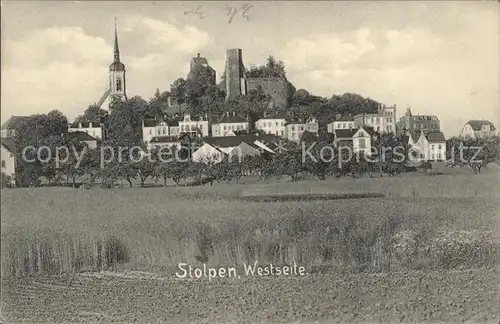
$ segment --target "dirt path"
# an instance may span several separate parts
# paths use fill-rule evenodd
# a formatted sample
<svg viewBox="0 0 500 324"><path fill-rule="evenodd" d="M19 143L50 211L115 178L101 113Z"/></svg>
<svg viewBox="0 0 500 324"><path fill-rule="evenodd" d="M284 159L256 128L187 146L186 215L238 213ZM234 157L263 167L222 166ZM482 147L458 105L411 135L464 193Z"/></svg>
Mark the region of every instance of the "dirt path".
<svg viewBox="0 0 500 324"><path fill-rule="evenodd" d="M500 302L499 287L500 269L443 272L422 272L340 276L329 274L315 274L300 278L269 278L221 279L210 282L206 280L183 280L157 277L146 274L136 274L120 277L103 275L98 276L49 277L2 280L2 317L8 322L128 322L162 322L166 323L185 322L311 322L315 321L334 322L469 322L474 323L481 322L498 323Z"/></svg>

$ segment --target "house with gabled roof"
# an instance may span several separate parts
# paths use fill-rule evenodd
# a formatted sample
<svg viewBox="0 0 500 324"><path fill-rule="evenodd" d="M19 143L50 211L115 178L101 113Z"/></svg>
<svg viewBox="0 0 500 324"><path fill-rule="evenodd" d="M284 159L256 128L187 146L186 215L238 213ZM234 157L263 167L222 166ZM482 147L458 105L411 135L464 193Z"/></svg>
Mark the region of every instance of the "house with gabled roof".
<svg viewBox="0 0 500 324"><path fill-rule="evenodd" d="M213 158L216 156L221 159L224 157L231 158L234 162L234 158L242 158L249 155L255 156L264 153L274 153L274 151L264 142L263 137L252 135L240 135L236 136L212 137L203 138L203 145L197 150L192 155L194 161L201 161Z"/></svg>
<svg viewBox="0 0 500 324"><path fill-rule="evenodd" d="M105 134L105 130L104 123L101 121L94 120L92 121L74 122L69 124L68 127L68 132L82 132L86 133L92 137L97 139L102 140Z"/></svg>
<svg viewBox="0 0 500 324"><path fill-rule="evenodd" d="M151 118L142 120L142 128L143 142L147 143L150 142L153 137L157 137L168 136L170 135L170 131L168 122L166 120L150 119Z"/></svg>
<svg viewBox="0 0 500 324"><path fill-rule="evenodd" d="M330 133L335 134L336 129L337 130L346 129L353 129L355 128L354 121L354 117L353 117L349 115L343 115L337 114L337 115L334 120L330 121L327 125L327 132Z"/></svg>
<svg viewBox="0 0 500 324"><path fill-rule="evenodd" d="M432 132L421 132L417 141L414 147L417 152L417 156L419 160L430 161L442 161L446 159L446 141L445 137L443 133L439 131Z"/></svg>
<svg viewBox="0 0 500 324"><path fill-rule="evenodd" d="M366 155L370 155L373 153L371 149L378 135L376 131L372 127L368 126L361 126L355 129L336 129L334 137L334 145L338 147L343 146L352 146L353 152L360 153L365 153Z"/></svg>
<svg viewBox="0 0 500 324"><path fill-rule="evenodd" d="M469 120L463 127L459 137L464 138L474 138L478 139L483 138L487 138L496 135L496 129L494 125L490 121L486 120Z"/></svg>
<svg viewBox="0 0 500 324"><path fill-rule="evenodd" d="M7 121L2 124L1 129L1 138L6 138L15 137L16 135L16 131L21 127L24 122L28 121L31 117L29 116L11 116Z"/></svg>
<svg viewBox="0 0 500 324"><path fill-rule="evenodd" d="M263 131L266 134L270 134L285 137L285 125L287 121L287 116L278 113L268 114L265 112L263 117L255 122L255 129Z"/></svg>
<svg viewBox="0 0 500 324"><path fill-rule="evenodd" d="M234 112L227 112L221 116L212 116L212 124L211 128L213 137L228 136L234 136L235 132L244 132L248 133L250 128L250 123L248 117L244 117L237 113L233 111Z"/></svg>

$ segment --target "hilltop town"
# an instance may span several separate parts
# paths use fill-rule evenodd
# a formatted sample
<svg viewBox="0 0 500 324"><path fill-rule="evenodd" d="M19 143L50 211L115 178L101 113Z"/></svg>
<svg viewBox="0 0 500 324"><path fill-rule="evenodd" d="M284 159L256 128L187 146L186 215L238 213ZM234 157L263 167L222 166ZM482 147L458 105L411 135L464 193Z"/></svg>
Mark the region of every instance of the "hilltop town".
<svg viewBox="0 0 500 324"><path fill-rule="evenodd" d="M20 158L22 150L29 144L39 148L42 144L40 137L53 144L74 141L93 150L104 145L125 146L141 145L146 153L164 148L180 152L192 162L221 161L236 154L253 157L279 153L277 149L287 146L296 149L303 143L321 142L334 148L351 147L355 155L379 156L381 152L372 152L371 148L392 142L393 147L397 145L414 150L413 156L420 161L446 161L455 142L450 144L441 130L439 117L434 115L417 115L408 107L398 119L396 105L386 105L357 94L347 93L326 98L316 96L303 89L296 89L287 78L284 63L269 55L265 65L245 67L242 49L227 49L226 54L226 65L218 84L215 70L210 65L208 59L199 53L191 59L186 78L179 78L172 83L168 91L157 90L149 101L127 94L126 64L121 62L117 28L115 32L113 60L109 67L109 86L100 98L72 122L57 110L44 115L24 116L13 116L2 125L2 173L11 179L18 179L18 185L25 185L43 174L49 173L49 179L55 177L56 170L47 171L47 166L40 162L37 171L30 170ZM496 127L488 120L472 120L465 124L460 134L447 134L454 138L484 140L496 136ZM72 175L75 180L86 172L80 171ZM335 173L352 173L350 169ZM304 164L293 169L303 170ZM71 176L67 170L66 179Z"/></svg>

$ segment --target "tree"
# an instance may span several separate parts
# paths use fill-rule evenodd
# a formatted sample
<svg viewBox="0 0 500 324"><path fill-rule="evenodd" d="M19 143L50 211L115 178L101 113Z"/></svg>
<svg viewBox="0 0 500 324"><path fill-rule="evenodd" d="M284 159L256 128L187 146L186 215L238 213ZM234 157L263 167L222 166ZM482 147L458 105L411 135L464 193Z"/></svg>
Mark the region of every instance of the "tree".
<svg viewBox="0 0 500 324"><path fill-rule="evenodd" d="M108 116L108 112L105 110L95 105L91 105L84 111L83 115L78 116L75 120L75 122L78 122L101 121Z"/></svg>
<svg viewBox="0 0 500 324"><path fill-rule="evenodd" d="M469 166L473 171L476 174L480 173L487 165L493 162L498 162L500 159L500 137L496 136L488 139L463 139L453 138L447 141L447 145L448 161L447 166L453 167L458 166L462 167L465 166Z"/></svg>

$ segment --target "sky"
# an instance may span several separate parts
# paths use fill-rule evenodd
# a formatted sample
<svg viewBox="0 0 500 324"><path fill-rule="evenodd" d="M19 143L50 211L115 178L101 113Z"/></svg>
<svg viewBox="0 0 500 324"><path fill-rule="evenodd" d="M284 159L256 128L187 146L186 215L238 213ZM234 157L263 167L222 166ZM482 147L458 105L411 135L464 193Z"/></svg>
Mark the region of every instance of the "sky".
<svg viewBox="0 0 500 324"><path fill-rule="evenodd" d="M410 106L414 114L437 114L446 137L457 135L468 119L488 119L500 128L500 56L499 25L500 7L496 1L466 2L385 1L279 2L122 2L2 1L1 33L1 118L3 122L12 115L26 115L58 109L73 119L101 97L108 83L108 68L113 59L114 24L116 16L117 21L121 60L126 66L127 95L150 99L158 87L162 91L168 90L174 79L187 76L190 59L200 53L216 71L218 79L224 70L226 48L242 48L244 66L263 65L270 54L285 63L287 76L297 89L304 88L313 94L328 97L346 92L357 93L388 105L396 104L398 117ZM228 15L228 6L237 9L232 21Z"/></svg>

